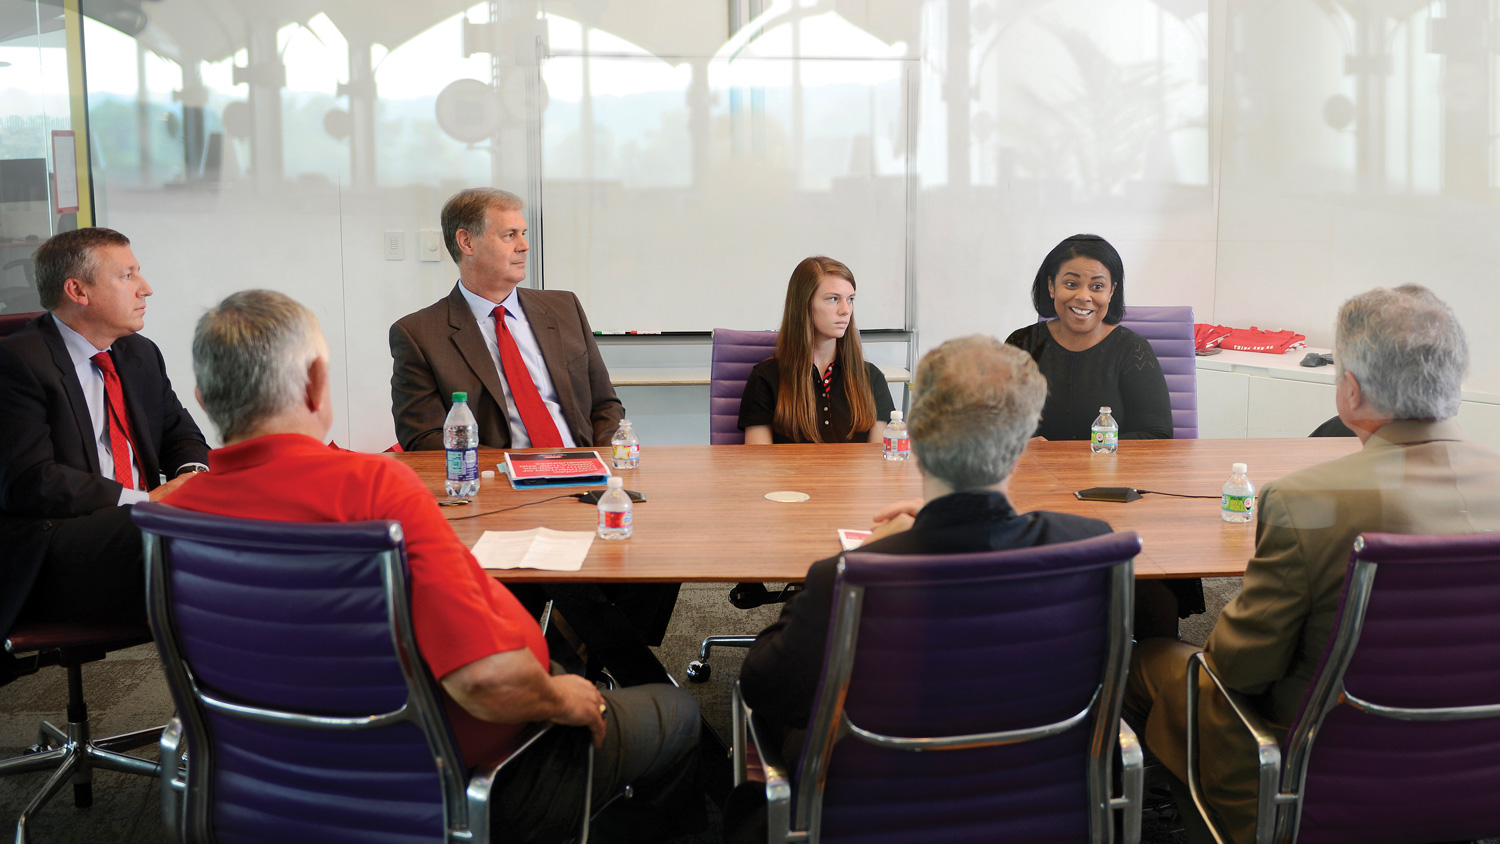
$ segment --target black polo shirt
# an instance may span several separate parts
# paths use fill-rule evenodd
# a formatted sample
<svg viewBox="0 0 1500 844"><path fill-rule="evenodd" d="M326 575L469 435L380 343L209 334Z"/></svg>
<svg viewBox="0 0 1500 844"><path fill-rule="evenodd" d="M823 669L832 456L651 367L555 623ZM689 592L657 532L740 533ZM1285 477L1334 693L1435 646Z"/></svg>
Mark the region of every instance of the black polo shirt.
<svg viewBox="0 0 1500 844"><path fill-rule="evenodd" d="M799 442L776 428L774 423L775 409L779 388L779 370L774 356L762 362L753 369L747 381L741 401L738 426L742 431L752 426L763 425L772 427L774 443ZM834 365L828 397L824 398L823 380L820 374L810 371L814 394L818 400L815 405L815 415L827 442L863 442L868 440L869 430L850 432L851 409L844 383L842 367ZM884 374L876 365L866 362L866 368L873 396L876 421L887 422L894 407Z"/></svg>

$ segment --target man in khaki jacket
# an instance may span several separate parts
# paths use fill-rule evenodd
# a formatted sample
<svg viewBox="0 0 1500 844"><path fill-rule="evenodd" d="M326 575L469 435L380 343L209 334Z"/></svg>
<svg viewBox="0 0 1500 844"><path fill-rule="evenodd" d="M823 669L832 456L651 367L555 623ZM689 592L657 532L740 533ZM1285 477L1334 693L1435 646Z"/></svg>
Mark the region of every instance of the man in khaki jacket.
<svg viewBox="0 0 1500 844"><path fill-rule="evenodd" d="M1260 492L1255 554L1247 565L1242 591L1224 609L1204 649L1213 668L1229 687L1251 696L1264 717L1283 733L1296 711L1330 636L1353 541L1361 533L1453 534L1500 531L1500 454L1465 438L1455 421L1469 356L1464 335L1451 309L1424 287L1409 285L1390 290L1377 289L1350 299L1340 309L1335 339L1336 403L1340 419L1359 435L1361 451L1293 474L1266 485ZM1200 682L1205 696L1200 710L1201 772L1211 808L1239 844L1253 840L1257 792L1256 755L1252 740L1205 676ZM1185 782L1185 663L1194 648L1173 640L1147 639L1135 649L1126 702L1127 713L1145 721L1144 741L1178 780ZM1184 788L1176 788L1184 815L1196 814ZM1189 817L1189 841L1197 840L1204 831Z"/></svg>

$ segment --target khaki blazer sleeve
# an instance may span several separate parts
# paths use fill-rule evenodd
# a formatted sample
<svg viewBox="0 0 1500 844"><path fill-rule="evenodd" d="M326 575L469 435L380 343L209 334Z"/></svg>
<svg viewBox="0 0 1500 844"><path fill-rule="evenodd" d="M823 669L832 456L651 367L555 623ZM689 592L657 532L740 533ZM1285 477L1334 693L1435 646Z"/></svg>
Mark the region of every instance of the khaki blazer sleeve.
<svg viewBox="0 0 1500 844"><path fill-rule="evenodd" d="M1247 566L1241 591L1224 609L1204 649L1228 686L1248 694L1259 694L1288 675L1302 637L1302 628L1311 611L1312 593L1305 550L1281 497L1270 484L1261 492L1255 553Z"/></svg>

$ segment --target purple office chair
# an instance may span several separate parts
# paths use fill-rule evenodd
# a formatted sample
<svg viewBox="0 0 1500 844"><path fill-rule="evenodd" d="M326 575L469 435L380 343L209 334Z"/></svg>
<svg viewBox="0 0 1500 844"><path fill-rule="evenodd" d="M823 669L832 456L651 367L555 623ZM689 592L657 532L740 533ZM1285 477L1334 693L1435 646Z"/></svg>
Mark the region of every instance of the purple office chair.
<svg viewBox="0 0 1500 844"><path fill-rule="evenodd" d="M744 434L738 427L740 403L749 374L756 365L774 355L778 332L770 331L742 331L719 328L713 330L710 381L710 445L744 444Z"/></svg>
<svg viewBox="0 0 1500 844"><path fill-rule="evenodd" d="M148 502L133 508L146 545L149 615L178 715L162 739L163 812L172 839L193 842L430 842L489 841L488 799L499 764L468 773L445 719L440 689L419 657L411 624L406 561L401 526L395 522L301 524L218 517ZM542 732L525 737L522 750Z"/></svg>
<svg viewBox="0 0 1500 844"><path fill-rule="evenodd" d="M719 328L713 330L710 381L710 445L739 445L744 443L744 432L737 427L741 400L750 372L756 365L774 355L778 334L774 331L744 331ZM713 647L748 647L756 637L743 635L719 635L706 637L700 645L699 657L688 664L686 674L692 682L705 682L711 677L712 667L708 662ZM746 609L785 598L790 593L784 590L780 596L771 596L762 584L741 583L731 590L730 601L739 608Z"/></svg>
<svg viewBox="0 0 1500 844"><path fill-rule="evenodd" d="M805 742L793 777L735 687L735 761L737 784L746 780L747 747L753 742L765 778L771 841L951 842L1112 842L1115 810L1123 811L1123 841L1139 841L1142 774L1140 745L1118 716L1131 645L1132 563L1141 546L1138 535L1129 531L1068 543L1005 551L931 556L848 552L839 564L827 651ZM1117 739L1123 751L1122 796L1111 796L1111 765Z"/></svg>
<svg viewBox="0 0 1500 844"><path fill-rule="evenodd" d="M1173 419L1174 439L1198 438L1198 424L1196 382L1196 365L1193 309L1189 306L1128 306L1120 324L1147 339L1156 355L1164 373L1169 391Z"/></svg>
<svg viewBox="0 0 1500 844"><path fill-rule="evenodd" d="M1259 744L1261 772L1256 842L1411 844L1493 837L1500 827L1500 646L1495 637L1500 604L1500 534L1421 536L1365 533L1354 544L1332 636L1285 739L1279 743L1242 695L1224 691ZM1188 757L1189 783L1201 812L1205 809L1197 768L1197 723L1190 717ZM1197 669L1202 666L1223 692L1224 688L1199 653L1189 662L1188 712L1197 713Z"/></svg>

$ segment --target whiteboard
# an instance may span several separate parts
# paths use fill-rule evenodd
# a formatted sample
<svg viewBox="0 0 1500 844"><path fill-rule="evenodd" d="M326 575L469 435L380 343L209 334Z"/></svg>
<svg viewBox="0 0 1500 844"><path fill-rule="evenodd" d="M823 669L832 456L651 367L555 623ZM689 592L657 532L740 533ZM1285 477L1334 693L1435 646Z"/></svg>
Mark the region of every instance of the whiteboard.
<svg viewBox="0 0 1500 844"><path fill-rule="evenodd" d="M832 257L849 265L857 282L856 319L860 328L906 329L911 257L911 93L917 62L903 58L822 58L597 56L550 57L541 67L548 98L542 113L542 174L539 203L546 228L541 242L543 287L572 290L580 297L595 330L610 332L773 328L779 326L788 276L799 261L814 254Z"/></svg>

